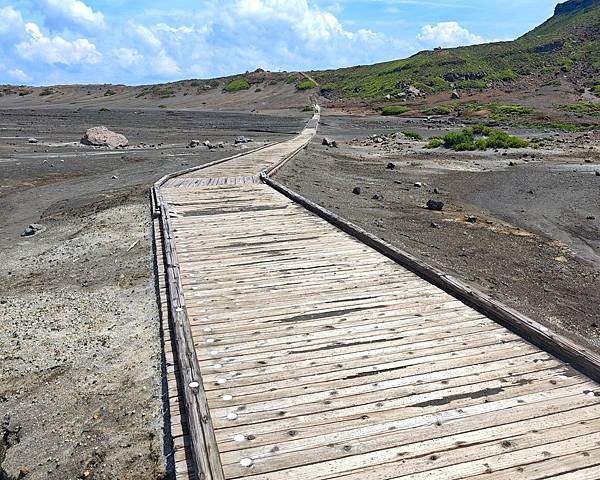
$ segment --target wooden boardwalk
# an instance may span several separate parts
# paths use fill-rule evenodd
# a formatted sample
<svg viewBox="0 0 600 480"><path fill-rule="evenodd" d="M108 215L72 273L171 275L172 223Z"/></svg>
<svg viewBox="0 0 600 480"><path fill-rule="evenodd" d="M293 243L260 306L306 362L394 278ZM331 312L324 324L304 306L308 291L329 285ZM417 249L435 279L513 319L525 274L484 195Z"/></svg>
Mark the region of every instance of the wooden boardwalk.
<svg viewBox="0 0 600 480"><path fill-rule="evenodd" d="M300 206L259 180L258 174L303 147L315 133L318 114L306 130L292 140L165 181L160 196L171 229L168 239L176 252L171 267L176 268L181 295L174 311L187 314L175 324L189 321L195 357L201 377L198 385L177 384L178 365L170 343L169 325L165 323L166 345L177 478L195 477L194 464L205 465L204 478L249 478L253 480L303 479L527 479L600 480L600 385L402 266ZM194 460L186 420L180 417L186 389L191 389L199 399L204 461Z"/></svg>

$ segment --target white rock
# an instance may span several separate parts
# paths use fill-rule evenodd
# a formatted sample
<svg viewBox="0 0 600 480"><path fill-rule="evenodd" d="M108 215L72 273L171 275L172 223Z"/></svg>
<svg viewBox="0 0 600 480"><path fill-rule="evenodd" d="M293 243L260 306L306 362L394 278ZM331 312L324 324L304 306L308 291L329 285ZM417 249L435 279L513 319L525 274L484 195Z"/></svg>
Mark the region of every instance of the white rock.
<svg viewBox="0 0 600 480"><path fill-rule="evenodd" d="M98 127L93 127L87 130L84 136L81 140L81 144L96 146L107 146L111 148L124 147L128 145L128 141L125 136L111 131L104 126L100 126Z"/></svg>

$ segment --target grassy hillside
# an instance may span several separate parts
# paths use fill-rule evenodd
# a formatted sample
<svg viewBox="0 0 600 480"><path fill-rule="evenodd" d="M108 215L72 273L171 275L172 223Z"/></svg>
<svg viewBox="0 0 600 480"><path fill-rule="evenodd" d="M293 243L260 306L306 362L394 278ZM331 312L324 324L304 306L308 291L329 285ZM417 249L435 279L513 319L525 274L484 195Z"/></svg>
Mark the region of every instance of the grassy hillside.
<svg viewBox="0 0 600 480"><path fill-rule="evenodd" d="M389 96L399 98L405 95L411 95L410 87L416 88L424 94L429 94L456 89L484 89L534 78L541 82L548 82L565 75L578 87L600 89L600 0L571 0L558 6L554 16L532 31L514 41L421 52L407 59L373 65L318 72L313 73L313 77L322 85L322 94L329 96L383 99Z"/></svg>

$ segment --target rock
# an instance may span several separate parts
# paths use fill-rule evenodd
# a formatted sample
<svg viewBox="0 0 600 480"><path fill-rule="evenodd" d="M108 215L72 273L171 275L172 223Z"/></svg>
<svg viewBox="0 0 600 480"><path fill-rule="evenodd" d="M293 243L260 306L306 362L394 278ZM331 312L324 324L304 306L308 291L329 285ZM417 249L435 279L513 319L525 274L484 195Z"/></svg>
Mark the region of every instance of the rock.
<svg viewBox="0 0 600 480"><path fill-rule="evenodd" d="M377 194L376 194L372 196L372 199L375 200L382 200L383 197L381 195Z"/></svg>
<svg viewBox="0 0 600 480"><path fill-rule="evenodd" d="M600 170L596 170L595 172L595 176L600 176Z"/></svg>
<svg viewBox="0 0 600 480"><path fill-rule="evenodd" d="M596 218L595 216L591 215L590 215L585 218L588 220L595 220Z"/></svg>
<svg viewBox="0 0 600 480"><path fill-rule="evenodd" d="M515 162L511 161L509 162L509 166L513 167L517 165Z"/></svg>
<svg viewBox="0 0 600 480"><path fill-rule="evenodd" d="M218 148L225 148L225 146L224 142L219 142L218 144Z"/></svg>
<svg viewBox="0 0 600 480"><path fill-rule="evenodd" d="M476 216L470 215L466 215L465 217L465 221L469 223L476 223L478 219L477 218Z"/></svg>
<svg viewBox="0 0 600 480"><path fill-rule="evenodd" d="M433 222L429 225L433 228L434 228L438 229L441 228L441 225L438 224L434 222Z"/></svg>
<svg viewBox="0 0 600 480"><path fill-rule="evenodd" d="M128 145L128 141L125 136L111 131L104 126L94 127L87 130L84 136L81 140L81 143L85 145L98 146L106 146L111 148L124 147Z"/></svg>
<svg viewBox="0 0 600 480"><path fill-rule="evenodd" d="M189 147L193 148L197 147L201 145L201 142L199 140L195 139L193 140L191 140L189 144Z"/></svg>
<svg viewBox="0 0 600 480"><path fill-rule="evenodd" d="M414 187L420 188L423 187L423 183L421 182L415 182L414 185Z"/></svg>
<svg viewBox="0 0 600 480"><path fill-rule="evenodd" d="M322 145L329 147L336 148L338 147L336 140L332 139L328 137L324 137L322 141Z"/></svg>
<svg viewBox="0 0 600 480"><path fill-rule="evenodd" d="M394 170L396 167L396 166L393 162L389 162L386 167L386 169L390 170Z"/></svg>
<svg viewBox="0 0 600 480"><path fill-rule="evenodd" d="M378 143L379 144L384 142L384 139L381 137L377 137L374 139L374 143Z"/></svg>
<svg viewBox="0 0 600 480"><path fill-rule="evenodd" d="M243 144L251 142L252 140L244 136L237 136L234 143L237 144Z"/></svg>
<svg viewBox="0 0 600 480"><path fill-rule="evenodd" d="M434 188L434 194L440 194L440 192L438 188Z"/></svg>
<svg viewBox="0 0 600 480"><path fill-rule="evenodd" d="M454 89L451 94L451 99L459 99L461 98L459 92L455 89Z"/></svg>
<svg viewBox="0 0 600 480"><path fill-rule="evenodd" d="M37 235L35 234L40 233L46 230L46 227L40 224L31 224L22 232L21 236L23 237Z"/></svg>
<svg viewBox="0 0 600 480"><path fill-rule="evenodd" d="M417 88L413 86L409 86L408 89L408 93L411 95L415 96L419 96L421 95L421 91Z"/></svg>
<svg viewBox="0 0 600 480"><path fill-rule="evenodd" d="M428 201L426 205L429 210L437 211L441 211L444 207L444 203L441 201L431 199L431 200Z"/></svg>
<svg viewBox="0 0 600 480"><path fill-rule="evenodd" d="M116 175L114 175L113 174L112 179L116 179L114 180L118 179L118 176Z"/></svg>
<svg viewBox="0 0 600 480"><path fill-rule="evenodd" d="M357 186L353 189L352 193L356 195L360 195L362 191L361 187Z"/></svg>
<svg viewBox="0 0 600 480"><path fill-rule="evenodd" d="M33 144L34 144L38 143L38 139L37 139L33 137L32 137L28 139L28 143Z"/></svg>

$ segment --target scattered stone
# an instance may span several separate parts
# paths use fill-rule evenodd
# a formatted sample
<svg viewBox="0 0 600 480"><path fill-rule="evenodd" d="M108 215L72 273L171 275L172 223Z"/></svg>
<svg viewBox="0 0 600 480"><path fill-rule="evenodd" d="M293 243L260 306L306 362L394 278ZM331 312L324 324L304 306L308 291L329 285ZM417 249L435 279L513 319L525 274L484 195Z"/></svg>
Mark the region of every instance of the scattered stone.
<svg viewBox="0 0 600 480"><path fill-rule="evenodd" d="M203 143L204 146L210 149L212 149L216 148L209 140L205 140Z"/></svg>
<svg viewBox="0 0 600 480"><path fill-rule="evenodd" d="M393 162L389 162L386 167L386 169L390 170L394 170L396 167L396 166Z"/></svg>
<svg viewBox="0 0 600 480"><path fill-rule="evenodd" d="M592 163L592 160L588 158L589 159L585 159L584 162L587 163Z"/></svg>
<svg viewBox="0 0 600 480"><path fill-rule="evenodd" d="M421 182L415 182L414 185L414 187L420 188L423 187L423 183Z"/></svg>
<svg viewBox="0 0 600 480"><path fill-rule="evenodd" d="M40 224L37 224L33 223L35 224L31 224L22 232L21 237L32 236L42 232L46 230L46 227Z"/></svg>
<svg viewBox="0 0 600 480"><path fill-rule="evenodd" d="M251 142L252 140L244 136L237 136L234 143L237 144L243 144Z"/></svg>
<svg viewBox="0 0 600 480"><path fill-rule="evenodd" d="M381 137L377 137L374 139L374 143L378 143L379 144L384 142L384 139Z"/></svg>
<svg viewBox="0 0 600 480"><path fill-rule="evenodd" d="M81 143L85 145L98 146L106 146L111 148L124 147L128 146L128 141L125 136L111 131L104 126L97 127L93 127L87 130L84 136L81 140Z"/></svg>
<svg viewBox="0 0 600 480"><path fill-rule="evenodd" d="M596 176L600 176L600 170L596 170L595 173Z"/></svg>
<svg viewBox="0 0 600 480"><path fill-rule="evenodd" d="M478 219L476 216L470 215L466 215L465 217L465 221L469 223L477 223Z"/></svg>
<svg viewBox="0 0 600 480"><path fill-rule="evenodd" d="M332 139L328 137L324 137L322 141L322 145L329 147L336 148L338 147L336 140Z"/></svg>
<svg viewBox="0 0 600 480"><path fill-rule="evenodd" d="M459 99L461 98L459 92L455 89L454 89L451 94L451 98L454 99Z"/></svg>
<svg viewBox="0 0 600 480"><path fill-rule="evenodd" d="M383 197L380 195L376 194L372 196L372 199L375 200L382 200Z"/></svg>
<svg viewBox="0 0 600 480"><path fill-rule="evenodd" d="M426 205L429 210L437 211L441 211L444 207L444 203L441 201L431 199L431 200L428 201Z"/></svg>
<svg viewBox="0 0 600 480"><path fill-rule="evenodd" d="M224 142L219 142L218 144L218 148L225 148L225 146Z"/></svg>
<svg viewBox="0 0 600 480"><path fill-rule="evenodd" d="M358 187L354 187L353 191L351 192L356 195L360 195L362 191L361 187L357 186Z"/></svg>
<svg viewBox="0 0 600 480"><path fill-rule="evenodd" d="M510 161L509 164L509 166L513 167L516 166L516 163L512 161Z"/></svg>
<svg viewBox="0 0 600 480"><path fill-rule="evenodd" d="M440 192L438 188L434 188L434 194L440 194Z"/></svg>
<svg viewBox="0 0 600 480"><path fill-rule="evenodd" d="M28 143L32 144L36 144L38 143L38 139L37 139L33 137L32 137L28 139Z"/></svg>
<svg viewBox="0 0 600 480"><path fill-rule="evenodd" d="M195 139L190 141L189 146L191 148L195 148L201 145L201 142L199 140Z"/></svg>
<svg viewBox="0 0 600 480"><path fill-rule="evenodd" d="M589 215L591 216L587 216L586 219L589 220L595 220L596 218L595 216Z"/></svg>
<svg viewBox="0 0 600 480"><path fill-rule="evenodd" d="M114 180L118 179L118 176L116 175L114 175L113 174L112 179L116 179Z"/></svg>
<svg viewBox="0 0 600 480"><path fill-rule="evenodd" d="M433 228L434 228L438 229L441 228L441 225L437 223L433 222L429 225Z"/></svg>

